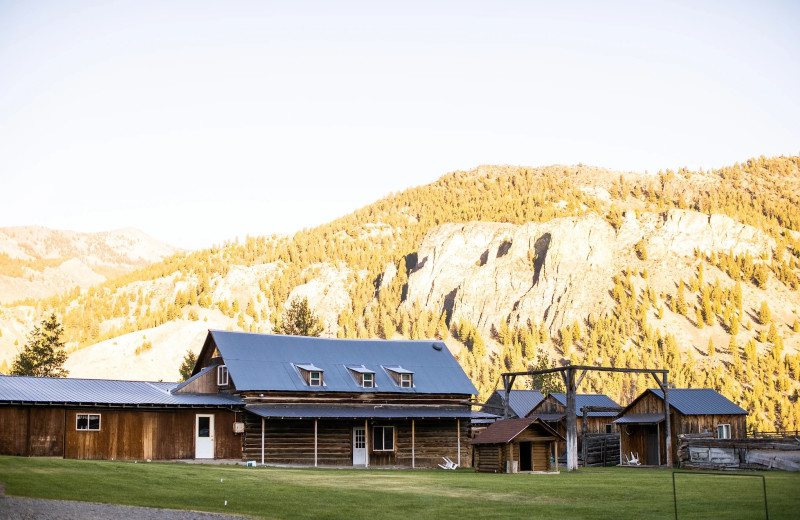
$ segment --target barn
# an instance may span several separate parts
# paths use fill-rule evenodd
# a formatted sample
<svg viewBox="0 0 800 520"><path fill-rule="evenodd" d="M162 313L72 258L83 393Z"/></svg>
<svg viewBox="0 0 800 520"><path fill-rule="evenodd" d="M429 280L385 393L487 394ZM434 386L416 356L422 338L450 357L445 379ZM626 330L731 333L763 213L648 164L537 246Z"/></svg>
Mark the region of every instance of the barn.
<svg viewBox="0 0 800 520"><path fill-rule="evenodd" d="M711 432L718 438L746 438L746 419L748 412L712 389L669 389L670 425L672 439L677 439L679 434ZM620 428L620 449L623 454L634 454L642 464L655 466L666 463L666 440L663 392L659 389L648 389L636 398L632 403L622 410L614 423ZM679 461L677 446L672 446L672 461Z"/></svg>
<svg viewBox="0 0 800 520"><path fill-rule="evenodd" d="M475 471L492 473L533 472L543 472L558 471L558 456L557 443L565 439L548 425L536 418L502 419L492 424L472 440L475 457Z"/></svg>
<svg viewBox="0 0 800 520"><path fill-rule="evenodd" d="M242 458L241 436L234 433L234 423L241 420L241 400L231 395L175 393L178 383L0 376L0 455L59 457L81 459L138 460L209 458Z"/></svg>

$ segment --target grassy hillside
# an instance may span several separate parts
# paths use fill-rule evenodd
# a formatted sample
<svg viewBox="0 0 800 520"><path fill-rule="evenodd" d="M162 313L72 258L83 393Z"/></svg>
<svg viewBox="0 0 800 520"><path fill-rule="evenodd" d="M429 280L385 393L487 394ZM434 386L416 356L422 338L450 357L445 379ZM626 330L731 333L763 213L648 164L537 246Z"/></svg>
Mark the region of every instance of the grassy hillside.
<svg viewBox="0 0 800 520"><path fill-rule="evenodd" d="M79 348L127 333L146 330L172 320L197 320L204 308L235 319L237 329L269 332L293 290L318 278L324 270L336 269L346 278L345 301L330 329L341 337L442 337L461 351L458 357L485 397L494 387L502 370L567 361L623 366L663 366L672 369L675 384L713 387L755 412L749 426L762 430L800 428L798 333L796 299L800 269L800 157L760 158L712 171L670 170L653 174L618 172L584 166L532 168L483 166L469 172L452 172L431 184L396 193L333 222L286 237L255 237L209 249L175 256L147 268L89 289L35 302L33 316L55 309L63 318L71 348ZM764 231L776 240L777 247L757 257L721 254L698 255L690 271L661 272L673 289L656 291L647 269L633 264L616 276L613 311L599 317L586 310L586 318L560 330L548 330L541 325L541 317L531 316L529 326L514 331L495 323L492 332L479 331L470 323L450 323L436 311L403 301L405 285L422 237L433 227L448 222L490 221L520 224L596 212L618 229L625 211L663 211L673 208L691 209L705 213L721 213ZM582 389L604 391L623 402L652 383L642 378L587 379ZM761 316L762 302L778 302L784 306L772 316ZM384 276L388 263L397 268L396 277ZM692 339L711 333L711 344ZM643 249L636 253L644 263L647 253Z"/></svg>

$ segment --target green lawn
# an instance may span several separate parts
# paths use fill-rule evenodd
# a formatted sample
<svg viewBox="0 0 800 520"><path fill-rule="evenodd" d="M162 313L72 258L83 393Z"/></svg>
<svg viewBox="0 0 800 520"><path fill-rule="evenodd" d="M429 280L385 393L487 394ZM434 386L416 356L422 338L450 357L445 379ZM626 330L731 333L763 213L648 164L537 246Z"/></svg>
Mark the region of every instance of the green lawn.
<svg viewBox="0 0 800 520"><path fill-rule="evenodd" d="M164 463L143 463L0 457L0 480L6 483L6 495L100 502L238 514L258 518L461 518L541 518L550 520L588 518L673 519L672 471L662 469L592 468L556 475L506 475L478 474L466 469L456 471L420 470L289 469ZM764 518L761 479L725 478L693 474L678 477L680 518ZM765 471L770 519L797 518L800 507L800 474Z"/></svg>

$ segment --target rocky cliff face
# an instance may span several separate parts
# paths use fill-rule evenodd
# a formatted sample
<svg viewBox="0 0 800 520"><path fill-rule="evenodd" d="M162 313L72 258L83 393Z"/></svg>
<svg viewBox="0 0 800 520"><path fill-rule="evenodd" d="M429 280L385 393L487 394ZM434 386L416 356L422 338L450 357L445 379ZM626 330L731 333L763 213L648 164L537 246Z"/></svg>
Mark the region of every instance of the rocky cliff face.
<svg viewBox="0 0 800 520"><path fill-rule="evenodd" d="M628 211L618 231L594 212L578 217L556 219L543 224L531 223L520 226L492 223L447 224L430 230L419 247L417 264L409 276L407 305L417 301L423 306L438 313L445 312L454 320L467 319L486 331L506 321L512 326L525 324L529 319L546 323L552 333L592 312L601 313L611 307L612 277L626 267L647 268L655 272L670 270L672 282L694 256L695 251L749 253L756 256L775 247L774 241L760 231L721 215L710 216L690 211L674 210L662 214L645 213L638 216ZM648 254L648 260L638 260L633 245L642 240Z"/></svg>

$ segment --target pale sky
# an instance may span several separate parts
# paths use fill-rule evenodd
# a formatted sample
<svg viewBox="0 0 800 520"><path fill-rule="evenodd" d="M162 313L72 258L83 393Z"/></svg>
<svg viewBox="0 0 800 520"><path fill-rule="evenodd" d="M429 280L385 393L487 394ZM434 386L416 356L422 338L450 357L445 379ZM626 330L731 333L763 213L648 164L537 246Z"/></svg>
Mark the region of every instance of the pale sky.
<svg viewBox="0 0 800 520"><path fill-rule="evenodd" d="M490 163L535 166L579 163L632 171L725 166L757 155L798 155L800 145L800 2L506 1L361 1L53 1L0 1L0 226L35 225L90 232L133 226L161 240L185 248L205 247L238 237L291 232L330 221L396 191L431 182L451 171Z"/></svg>

